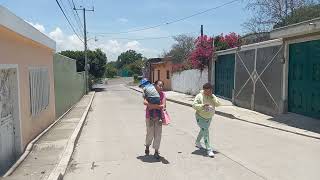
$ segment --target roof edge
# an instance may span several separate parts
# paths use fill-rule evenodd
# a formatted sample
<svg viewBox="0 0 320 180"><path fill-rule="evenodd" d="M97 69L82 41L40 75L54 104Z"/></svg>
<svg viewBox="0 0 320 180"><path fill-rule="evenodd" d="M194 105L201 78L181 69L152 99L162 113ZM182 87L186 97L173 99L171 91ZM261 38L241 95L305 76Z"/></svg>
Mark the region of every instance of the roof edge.
<svg viewBox="0 0 320 180"><path fill-rule="evenodd" d="M2 26L8 29L25 37L43 45L53 50L56 50L56 42L38 30L28 23L26 22L21 18L17 16L6 8L0 5L0 26Z"/></svg>

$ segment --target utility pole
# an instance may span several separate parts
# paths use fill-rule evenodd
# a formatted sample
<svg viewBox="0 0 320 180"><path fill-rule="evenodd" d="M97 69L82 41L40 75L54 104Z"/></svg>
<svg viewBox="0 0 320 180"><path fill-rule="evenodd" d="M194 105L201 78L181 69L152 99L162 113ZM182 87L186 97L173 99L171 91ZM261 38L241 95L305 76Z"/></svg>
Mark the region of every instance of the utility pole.
<svg viewBox="0 0 320 180"><path fill-rule="evenodd" d="M75 11L80 10L84 11L83 12L84 28L84 47L85 61L84 70L85 68L85 73L86 95L89 91L89 87L88 76L88 68L87 51L87 39L86 22L86 11L94 11L94 8L90 9L86 9L85 7L80 6L80 8L78 9L74 7L74 9Z"/></svg>
<svg viewBox="0 0 320 180"><path fill-rule="evenodd" d="M201 25L201 38L203 35L203 25Z"/></svg>

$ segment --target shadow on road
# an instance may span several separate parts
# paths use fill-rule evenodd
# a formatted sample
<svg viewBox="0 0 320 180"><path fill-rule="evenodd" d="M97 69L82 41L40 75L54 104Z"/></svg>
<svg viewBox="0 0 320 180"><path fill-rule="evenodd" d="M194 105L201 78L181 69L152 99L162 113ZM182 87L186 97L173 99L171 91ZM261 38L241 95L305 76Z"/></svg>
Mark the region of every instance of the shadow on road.
<svg viewBox="0 0 320 180"><path fill-rule="evenodd" d="M92 90L96 92L101 92L106 90L106 86L103 84L95 84L92 86Z"/></svg>
<svg viewBox="0 0 320 180"><path fill-rule="evenodd" d="M142 162L153 163L162 162L164 164L170 164L170 162L166 159L163 157L159 158L161 159L156 159L154 156L150 155L145 155L143 156L139 156L136 158L142 161Z"/></svg>
<svg viewBox="0 0 320 180"><path fill-rule="evenodd" d="M304 116L292 113L287 113L285 114L281 114L268 119L269 120L283 124L293 127L316 133L320 133L320 121L319 119L311 118Z"/></svg>
<svg viewBox="0 0 320 180"><path fill-rule="evenodd" d="M94 88L92 89L96 92L102 92L106 90L105 88Z"/></svg>
<svg viewBox="0 0 320 180"><path fill-rule="evenodd" d="M234 119L243 120L236 117L232 114L227 113L219 111L216 111L216 114L222 116L226 117L230 119Z"/></svg>
<svg viewBox="0 0 320 180"><path fill-rule="evenodd" d="M202 156L207 157L207 153L205 149L198 149L194 151L190 154L198 155ZM214 151L213 150L214 154L219 154L219 152L218 151Z"/></svg>
<svg viewBox="0 0 320 180"><path fill-rule="evenodd" d="M274 116L273 117L268 119L269 120L278 123L287 125L291 127L297 128L316 133L320 133L320 123L319 119L312 118L301 115L296 114L292 113L285 113L287 114L282 114ZM222 116L226 117L230 119L234 119L249 122L247 120L236 117L232 114L227 113L219 111L216 111L216 114ZM255 122L251 122L249 123L257 124L259 124Z"/></svg>

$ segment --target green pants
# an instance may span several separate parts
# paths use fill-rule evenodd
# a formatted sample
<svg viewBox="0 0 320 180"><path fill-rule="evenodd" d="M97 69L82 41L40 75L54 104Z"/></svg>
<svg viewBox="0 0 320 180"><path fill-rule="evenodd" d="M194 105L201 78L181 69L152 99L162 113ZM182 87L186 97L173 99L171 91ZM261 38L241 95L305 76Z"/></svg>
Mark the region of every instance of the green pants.
<svg viewBox="0 0 320 180"><path fill-rule="evenodd" d="M202 117L197 114L196 115L196 119L197 123L200 128L200 131L196 140L196 143L199 143L203 137L204 139L205 145L207 150L212 150L212 148L210 144L209 129L212 118L208 119L206 119Z"/></svg>

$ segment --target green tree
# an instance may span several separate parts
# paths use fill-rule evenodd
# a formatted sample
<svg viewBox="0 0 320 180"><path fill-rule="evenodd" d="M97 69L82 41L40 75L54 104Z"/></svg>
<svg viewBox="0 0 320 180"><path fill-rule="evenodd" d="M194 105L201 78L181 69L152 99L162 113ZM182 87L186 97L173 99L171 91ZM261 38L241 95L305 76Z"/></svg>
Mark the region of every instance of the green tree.
<svg viewBox="0 0 320 180"><path fill-rule="evenodd" d="M97 49L94 51L89 51L88 55L89 63L90 66L89 73L93 75L94 77L99 78L103 77L105 73L105 67L107 62L107 58L105 53L100 50L102 49Z"/></svg>
<svg viewBox="0 0 320 180"><path fill-rule="evenodd" d="M87 52L88 58L88 63L90 67L89 72L89 74L96 78L100 78L104 76L107 60L106 54L100 49L96 49L95 51L88 50L88 54ZM76 60L77 70L79 72L84 71L84 51L76 51L66 50L68 51L64 51L60 52L60 54Z"/></svg>
<svg viewBox="0 0 320 180"><path fill-rule="evenodd" d="M144 61L141 59L139 60L138 60L128 65L127 66L131 73L134 74L141 75L142 73L142 69L144 65Z"/></svg>
<svg viewBox="0 0 320 180"><path fill-rule="evenodd" d="M129 51L124 52L119 55L117 60L116 62L116 66L118 69L122 69L125 66L133 63L138 60L141 60L142 58L142 54L135 52L137 51L131 50L127 50Z"/></svg>
<svg viewBox="0 0 320 180"><path fill-rule="evenodd" d="M76 63L77 71L80 72L84 71L84 52L82 51L77 51L68 50L64 51L61 51L59 54L63 55L72 59L75 59L76 61Z"/></svg>
<svg viewBox="0 0 320 180"><path fill-rule="evenodd" d="M111 62L106 65L105 77L110 78L112 78L116 76L118 72L117 71L116 67L115 66L115 62Z"/></svg>

